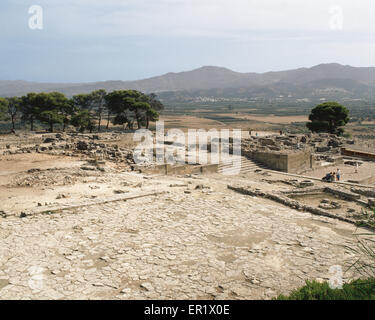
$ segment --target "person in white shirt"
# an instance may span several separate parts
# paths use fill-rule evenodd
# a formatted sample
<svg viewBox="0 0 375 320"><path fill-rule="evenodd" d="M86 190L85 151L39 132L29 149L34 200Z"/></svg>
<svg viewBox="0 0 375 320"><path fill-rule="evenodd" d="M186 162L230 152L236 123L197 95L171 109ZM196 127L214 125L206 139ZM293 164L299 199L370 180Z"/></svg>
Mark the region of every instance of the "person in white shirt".
<svg viewBox="0 0 375 320"><path fill-rule="evenodd" d="M340 181L341 177L341 171L338 167L336 175L337 181Z"/></svg>

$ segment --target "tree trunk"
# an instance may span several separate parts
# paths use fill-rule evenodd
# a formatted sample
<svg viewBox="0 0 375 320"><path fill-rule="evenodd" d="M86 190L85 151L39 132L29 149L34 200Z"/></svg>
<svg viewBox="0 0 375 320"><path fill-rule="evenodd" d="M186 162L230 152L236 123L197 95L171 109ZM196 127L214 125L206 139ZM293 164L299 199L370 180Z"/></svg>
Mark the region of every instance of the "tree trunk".
<svg viewBox="0 0 375 320"><path fill-rule="evenodd" d="M12 126L12 130L15 130L15 117L13 114L11 117Z"/></svg>
<svg viewBox="0 0 375 320"><path fill-rule="evenodd" d="M30 119L30 131L34 131L34 120L32 116Z"/></svg>
<svg viewBox="0 0 375 320"><path fill-rule="evenodd" d="M109 129L110 117L110 113L108 112L107 120L107 124L106 129L108 130Z"/></svg>
<svg viewBox="0 0 375 320"><path fill-rule="evenodd" d="M130 130L133 130L134 126L134 119L132 122L131 120L128 124Z"/></svg>
<svg viewBox="0 0 375 320"><path fill-rule="evenodd" d="M330 119L329 126L330 127L329 130L332 135L334 133L333 130L334 132L333 127L333 121L331 120Z"/></svg>
<svg viewBox="0 0 375 320"><path fill-rule="evenodd" d="M99 113L99 117L98 128L98 132L102 131L101 130L101 123L102 117L101 113Z"/></svg>
<svg viewBox="0 0 375 320"><path fill-rule="evenodd" d="M149 124L150 120L149 122L149 117L150 116L146 115L146 129L149 129Z"/></svg>
<svg viewBox="0 0 375 320"><path fill-rule="evenodd" d="M53 133L53 128L54 130L53 126L53 122L50 122L50 132Z"/></svg>
<svg viewBox="0 0 375 320"><path fill-rule="evenodd" d="M137 122L138 129L142 128L141 127L141 124L140 117L137 110L136 112L135 110L135 115Z"/></svg>

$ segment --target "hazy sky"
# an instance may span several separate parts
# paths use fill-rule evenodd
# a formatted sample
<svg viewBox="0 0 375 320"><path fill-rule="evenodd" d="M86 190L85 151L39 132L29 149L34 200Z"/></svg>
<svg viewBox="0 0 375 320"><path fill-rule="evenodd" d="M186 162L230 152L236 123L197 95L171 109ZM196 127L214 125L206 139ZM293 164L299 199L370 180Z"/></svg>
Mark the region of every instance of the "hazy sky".
<svg viewBox="0 0 375 320"><path fill-rule="evenodd" d="M17 80L77 82L107 80L134 80L171 72L179 72L207 65L223 66L241 72L262 72L313 66L320 63L335 62L357 66L375 66L375 0L151 0L0 0L0 80ZM33 30L29 28L29 9L33 4L43 7L43 30Z"/></svg>

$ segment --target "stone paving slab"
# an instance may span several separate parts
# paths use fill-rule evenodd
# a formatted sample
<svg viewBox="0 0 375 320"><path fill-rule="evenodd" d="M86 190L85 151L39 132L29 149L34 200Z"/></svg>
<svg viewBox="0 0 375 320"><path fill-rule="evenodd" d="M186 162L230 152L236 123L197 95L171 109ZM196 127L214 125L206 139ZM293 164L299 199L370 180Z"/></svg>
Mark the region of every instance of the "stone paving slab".
<svg viewBox="0 0 375 320"><path fill-rule="evenodd" d="M55 214L30 216L23 219L15 217L0 219L0 299L269 299L281 293L286 293L304 284L306 279L330 279L329 268L335 265L343 265L348 258L355 258L343 246L354 244L353 225L323 217L317 218L308 213L299 212L260 198L245 196L226 189L210 194L198 190L186 193L176 187L170 193L61 211ZM345 274L344 279L352 278L353 274Z"/></svg>

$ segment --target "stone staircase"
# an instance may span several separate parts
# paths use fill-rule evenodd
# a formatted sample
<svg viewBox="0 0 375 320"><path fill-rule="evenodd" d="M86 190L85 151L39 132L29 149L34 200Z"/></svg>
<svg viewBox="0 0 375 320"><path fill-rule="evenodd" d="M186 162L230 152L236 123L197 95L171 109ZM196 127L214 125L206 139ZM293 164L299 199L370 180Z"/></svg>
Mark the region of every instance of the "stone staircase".
<svg viewBox="0 0 375 320"><path fill-rule="evenodd" d="M241 156L241 165L238 161L238 163L227 163L229 164L224 163L220 163L218 167L218 173L223 173L224 169L226 169L226 173L229 175L233 174L233 175L237 173L237 172L242 173L254 172L256 170L260 170L269 169L264 165L254 160Z"/></svg>

